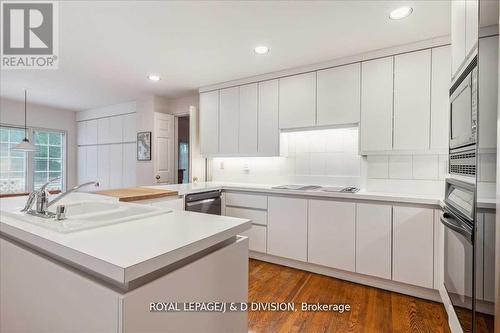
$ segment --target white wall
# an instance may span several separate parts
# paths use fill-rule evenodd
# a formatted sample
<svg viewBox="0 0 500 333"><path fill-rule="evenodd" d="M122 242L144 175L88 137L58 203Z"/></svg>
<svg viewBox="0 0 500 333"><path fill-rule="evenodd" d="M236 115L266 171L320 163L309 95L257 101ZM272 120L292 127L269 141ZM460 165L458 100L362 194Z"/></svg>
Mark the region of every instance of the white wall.
<svg viewBox="0 0 500 333"><path fill-rule="evenodd" d="M187 95L172 99L168 99L168 105L169 113L176 115L185 115L189 114L190 107L193 106L199 109L199 95L196 91L192 93Z"/></svg>
<svg viewBox="0 0 500 333"><path fill-rule="evenodd" d="M67 132L67 157L66 161L67 189L77 184L77 172L76 168L77 163L76 148L76 113L73 111L28 103L27 113L28 127L36 127L50 129L62 130ZM16 101L4 98L0 98L0 123L7 125L24 126L24 102Z"/></svg>

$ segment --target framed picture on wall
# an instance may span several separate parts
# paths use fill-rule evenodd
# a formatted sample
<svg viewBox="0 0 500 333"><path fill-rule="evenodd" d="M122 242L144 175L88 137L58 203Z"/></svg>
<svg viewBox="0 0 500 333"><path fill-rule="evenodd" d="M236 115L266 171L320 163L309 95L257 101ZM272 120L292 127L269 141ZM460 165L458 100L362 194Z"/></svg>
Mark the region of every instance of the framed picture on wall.
<svg viewBox="0 0 500 333"><path fill-rule="evenodd" d="M138 132L137 135L137 160L140 161L151 161L151 132Z"/></svg>

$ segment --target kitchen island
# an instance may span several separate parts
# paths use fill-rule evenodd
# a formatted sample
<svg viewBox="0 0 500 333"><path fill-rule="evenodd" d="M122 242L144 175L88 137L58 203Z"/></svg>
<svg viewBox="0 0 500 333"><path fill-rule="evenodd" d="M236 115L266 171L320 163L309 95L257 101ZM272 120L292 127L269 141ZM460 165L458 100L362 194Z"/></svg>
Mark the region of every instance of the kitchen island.
<svg viewBox="0 0 500 333"><path fill-rule="evenodd" d="M0 332L67 332L71 331L90 332L242 332L247 330L246 312L156 312L149 310L152 302L246 302L248 287L248 239L237 235L250 228L250 220L165 209L155 215L85 230L63 233L16 217L15 212L24 205L25 197L0 199ZM68 196L63 203L80 202L117 202L116 199L90 194L75 193ZM119 203L120 207L135 204Z"/></svg>

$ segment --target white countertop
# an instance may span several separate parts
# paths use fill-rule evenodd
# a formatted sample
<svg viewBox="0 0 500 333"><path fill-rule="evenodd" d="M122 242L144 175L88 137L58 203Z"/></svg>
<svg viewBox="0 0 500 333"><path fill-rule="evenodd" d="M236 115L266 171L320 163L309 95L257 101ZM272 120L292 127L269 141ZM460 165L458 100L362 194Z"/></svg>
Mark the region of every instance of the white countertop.
<svg viewBox="0 0 500 333"><path fill-rule="evenodd" d="M165 189L178 191L179 195L184 195L188 194L213 190L227 190L255 192L290 195L317 197L353 199L358 200L368 200L390 202L407 203L439 206L443 197L434 195L421 195L398 193L392 193L372 192L361 190L356 193L328 192L314 190L312 191L304 191L275 189L271 188L277 186L284 184L257 184L241 183L219 182L201 182L197 183L162 185L148 186L146 187ZM487 209L496 209L496 202L494 198L478 199L478 208Z"/></svg>
<svg viewBox="0 0 500 333"><path fill-rule="evenodd" d="M72 233L63 234L2 214L2 211L9 211L23 207L26 197L0 199L0 234L16 240L71 265L85 270L118 284L124 284L197 253L235 236L250 227L249 220L174 210L170 213ZM68 201L72 201L84 195L86 199L99 200L110 200L110 198L92 194L75 193L78 197L68 195Z"/></svg>

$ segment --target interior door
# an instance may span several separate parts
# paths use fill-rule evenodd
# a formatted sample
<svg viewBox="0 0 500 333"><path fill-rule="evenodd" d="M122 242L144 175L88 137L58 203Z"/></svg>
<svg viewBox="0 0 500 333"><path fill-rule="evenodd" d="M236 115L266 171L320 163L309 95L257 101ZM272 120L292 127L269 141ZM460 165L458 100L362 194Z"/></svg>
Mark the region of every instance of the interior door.
<svg viewBox="0 0 500 333"><path fill-rule="evenodd" d="M156 183L175 183L175 162L174 143L175 139L174 132L174 116L169 114L155 113L154 136L154 145L152 148L154 157L155 179Z"/></svg>

